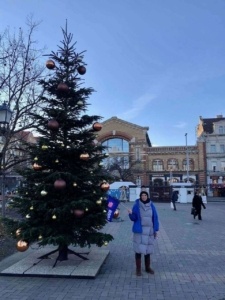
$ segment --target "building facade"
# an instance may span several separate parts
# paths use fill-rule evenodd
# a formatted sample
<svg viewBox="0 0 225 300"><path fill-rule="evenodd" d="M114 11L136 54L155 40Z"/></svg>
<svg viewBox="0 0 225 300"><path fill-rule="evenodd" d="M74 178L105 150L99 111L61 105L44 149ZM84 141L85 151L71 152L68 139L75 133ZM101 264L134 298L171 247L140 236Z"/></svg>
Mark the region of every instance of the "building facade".
<svg viewBox="0 0 225 300"><path fill-rule="evenodd" d="M113 159L120 157L122 167L129 169L129 177L125 179L131 181L138 185L149 187L152 192L152 197L158 197L161 199L170 197L170 184L175 182L179 183L190 182L197 187L206 188L206 178L205 141L199 140L195 146L179 146L157 147L152 146L148 133L149 128L140 126L120 119L116 117L112 117L102 123L103 127L96 139L99 142L106 146L108 150L108 157L105 164L106 168L110 169L110 164L113 164ZM127 159L122 159L122 157Z"/></svg>
<svg viewBox="0 0 225 300"><path fill-rule="evenodd" d="M220 196L225 196L225 118L221 115L219 115L215 118L205 118L199 117L199 123L197 127L197 141L205 144L205 150L206 170L205 169L206 177L206 182L208 189L208 195L217 197Z"/></svg>

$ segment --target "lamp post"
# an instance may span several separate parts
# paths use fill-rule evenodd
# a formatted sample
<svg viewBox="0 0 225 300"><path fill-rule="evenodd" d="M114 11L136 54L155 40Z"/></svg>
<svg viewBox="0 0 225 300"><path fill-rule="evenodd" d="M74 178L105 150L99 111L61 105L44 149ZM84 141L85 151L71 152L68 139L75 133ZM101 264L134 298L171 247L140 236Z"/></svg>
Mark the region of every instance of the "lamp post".
<svg viewBox="0 0 225 300"><path fill-rule="evenodd" d="M189 157L188 153L187 140L187 133L185 134L186 142L186 164L187 178L187 182L189 182Z"/></svg>
<svg viewBox="0 0 225 300"><path fill-rule="evenodd" d="M6 142L9 132L9 124L11 119L12 113L12 112L7 104L5 102L1 105L0 106L0 135L3 136L4 136ZM5 167L6 163L5 160L6 150L5 143L2 148L1 154L0 159L1 157L1 161L2 181L2 215L4 218L5 214L5 176Z"/></svg>

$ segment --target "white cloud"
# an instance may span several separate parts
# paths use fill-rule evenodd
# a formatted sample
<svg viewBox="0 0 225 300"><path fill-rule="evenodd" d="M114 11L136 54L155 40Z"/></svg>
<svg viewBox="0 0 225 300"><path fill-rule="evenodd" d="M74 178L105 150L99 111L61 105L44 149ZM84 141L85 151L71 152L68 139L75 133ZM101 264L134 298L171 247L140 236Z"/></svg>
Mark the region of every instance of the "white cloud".
<svg viewBox="0 0 225 300"><path fill-rule="evenodd" d="M181 128L182 129L186 127L187 127L187 123L185 122L180 122L176 124L172 127L179 128Z"/></svg>
<svg viewBox="0 0 225 300"><path fill-rule="evenodd" d="M127 120L131 119L138 116L141 111L143 111L148 104L149 103L157 97L154 95L146 94L133 101L131 108L118 115L119 118Z"/></svg>

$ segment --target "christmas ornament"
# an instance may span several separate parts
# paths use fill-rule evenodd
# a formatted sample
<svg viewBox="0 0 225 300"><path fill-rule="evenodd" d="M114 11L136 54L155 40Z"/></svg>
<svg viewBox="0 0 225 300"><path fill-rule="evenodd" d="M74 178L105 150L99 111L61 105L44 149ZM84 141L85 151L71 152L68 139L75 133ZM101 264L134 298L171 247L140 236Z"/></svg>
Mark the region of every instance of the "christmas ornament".
<svg viewBox="0 0 225 300"><path fill-rule="evenodd" d="M36 163L33 164L33 169L35 170L39 170L43 167L41 166Z"/></svg>
<svg viewBox="0 0 225 300"><path fill-rule="evenodd" d="M54 187L59 190L62 189L64 189L66 187L66 183L63 179L59 179L54 182Z"/></svg>
<svg viewBox="0 0 225 300"><path fill-rule="evenodd" d="M17 250L21 252L22 252L26 251L29 247L29 244L27 242L20 240L19 240L16 245Z"/></svg>
<svg viewBox="0 0 225 300"><path fill-rule="evenodd" d="M43 190L42 192L41 190L41 195L43 196L47 195L47 191Z"/></svg>
<svg viewBox="0 0 225 300"><path fill-rule="evenodd" d="M101 200L97 200L96 203L96 204L101 205L102 203L102 201Z"/></svg>
<svg viewBox="0 0 225 300"><path fill-rule="evenodd" d="M81 106L85 103L81 100L79 100L77 103L77 105Z"/></svg>
<svg viewBox="0 0 225 300"><path fill-rule="evenodd" d="M119 210L117 208L114 213L113 219L114 217L115 219L119 217Z"/></svg>
<svg viewBox="0 0 225 300"><path fill-rule="evenodd" d="M59 163L59 160L57 159L56 158L55 163Z"/></svg>
<svg viewBox="0 0 225 300"><path fill-rule="evenodd" d="M56 219L57 218L55 214L54 216L53 214L52 219Z"/></svg>
<svg viewBox="0 0 225 300"><path fill-rule="evenodd" d="M59 128L59 124L56 120L52 119L50 120L49 120L47 125L49 129L53 131L57 131Z"/></svg>
<svg viewBox="0 0 225 300"><path fill-rule="evenodd" d="M30 210L33 210L35 208L32 206L31 205Z"/></svg>
<svg viewBox="0 0 225 300"><path fill-rule="evenodd" d="M100 161L99 166L103 166L103 162L101 162Z"/></svg>
<svg viewBox="0 0 225 300"><path fill-rule="evenodd" d="M28 215L27 213L26 218L29 219L30 217L29 213Z"/></svg>
<svg viewBox="0 0 225 300"><path fill-rule="evenodd" d="M102 124L101 124L97 122L96 121L93 125L93 129L96 131L100 131L102 128L103 127Z"/></svg>
<svg viewBox="0 0 225 300"><path fill-rule="evenodd" d="M43 238L42 235L39 235L38 238L40 240Z"/></svg>
<svg viewBox="0 0 225 300"><path fill-rule="evenodd" d="M21 229L20 228L16 230L16 236L18 237L21 233Z"/></svg>
<svg viewBox="0 0 225 300"><path fill-rule="evenodd" d="M110 187L110 186L107 182L103 182L100 186L101 190L104 191L108 191Z"/></svg>
<svg viewBox="0 0 225 300"><path fill-rule="evenodd" d="M37 161L38 159L38 157L36 157L35 156L34 161Z"/></svg>
<svg viewBox="0 0 225 300"><path fill-rule="evenodd" d="M55 64L53 60L47 60L46 65L47 68L50 69L54 69L55 68Z"/></svg>
<svg viewBox="0 0 225 300"><path fill-rule="evenodd" d="M90 209L86 208L85 211L88 211Z"/></svg>
<svg viewBox="0 0 225 300"><path fill-rule="evenodd" d="M80 159L83 160L87 161L89 158L89 154L88 153L84 153L80 155Z"/></svg>
<svg viewBox="0 0 225 300"><path fill-rule="evenodd" d="M108 242L104 242L104 246L107 246L108 244Z"/></svg>
<svg viewBox="0 0 225 300"><path fill-rule="evenodd" d="M84 75L86 72L86 68L83 66L79 66L77 69L77 70L80 75Z"/></svg>
<svg viewBox="0 0 225 300"><path fill-rule="evenodd" d="M48 149L48 146L46 145L42 145L41 149L44 150Z"/></svg>
<svg viewBox="0 0 225 300"><path fill-rule="evenodd" d="M75 183L74 181L73 186L76 187L77 185L76 181Z"/></svg>
<svg viewBox="0 0 225 300"><path fill-rule="evenodd" d="M67 85L68 84L62 83L60 83L57 87L57 91L62 92L60 93L64 93L68 92L69 88Z"/></svg>
<svg viewBox="0 0 225 300"><path fill-rule="evenodd" d="M84 210L81 210L78 209L74 210L74 215L77 217L82 217L84 214Z"/></svg>

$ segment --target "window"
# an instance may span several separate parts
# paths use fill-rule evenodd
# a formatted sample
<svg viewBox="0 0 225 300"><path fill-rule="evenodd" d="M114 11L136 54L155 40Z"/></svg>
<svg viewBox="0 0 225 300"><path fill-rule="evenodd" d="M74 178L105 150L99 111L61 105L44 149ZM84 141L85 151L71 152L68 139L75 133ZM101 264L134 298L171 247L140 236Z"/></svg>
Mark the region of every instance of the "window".
<svg viewBox="0 0 225 300"><path fill-rule="evenodd" d="M223 162L221 162L221 171L225 171L225 161Z"/></svg>
<svg viewBox="0 0 225 300"><path fill-rule="evenodd" d="M210 146L210 152L212 153L216 153L216 146L217 145L213 144L211 145Z"/></svg>
<svg viewBox="0 0 225 300"><path fill-rule="evenodd" d="M189 161L188 170L193 171L194 169L194 163L193 159L189 159ZM184 158L183 162L182 166L183 164L183 170L186 171L187 171L187 160L185 159Z"/></svg>
<svg viewBox="0 0 225 300"><path fill-rule="evenodd" d="M140 147L136 147L135 150L135 159L138 161L142 160L141 159Z"/></svg>
<svg viewBox="0 0 225 300"><path fill-rule="evenodd" d="M223 126L219 126L219 134L223 134L224 133L224 129Z"/></svg>
<svg viewBox="0 0 225 300"><path fill-rule="evenodd" d="M156 160L153 160L153 171L163 171L163 161L158 159L154 159Z"/></svg>
<svg viewBox="0 0 225 300"><path fill-rule="evenodd" d="M225 152L225 145L223 144L221 145L220 146L220 152L223 153Z"/></svg>
<svg viewBox="0 0 225 300"><path fill-rule="evenodd" d="M107 147L109 153L124 152L129 152L129 144L126 140L119 138L111 138L113 139L109 139L103 142L102 145Z"/></svg>
<svg viewBox="0 0 225 300"><path fill-rule="evenodd" d="M175 171L173 170L178 170L179 164L178 166L178 161L175 159L169 159L167 163L167 166L168 170Z"/></svg>
<svg viewBox="0 0 225 300"><path fill-rule="evenodd" d="M216 162L212 162L211 166L212 164L212 169L215 173L216 169Z"/></svg>

